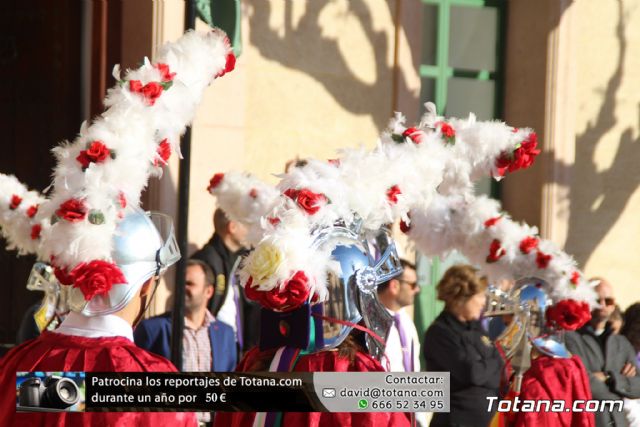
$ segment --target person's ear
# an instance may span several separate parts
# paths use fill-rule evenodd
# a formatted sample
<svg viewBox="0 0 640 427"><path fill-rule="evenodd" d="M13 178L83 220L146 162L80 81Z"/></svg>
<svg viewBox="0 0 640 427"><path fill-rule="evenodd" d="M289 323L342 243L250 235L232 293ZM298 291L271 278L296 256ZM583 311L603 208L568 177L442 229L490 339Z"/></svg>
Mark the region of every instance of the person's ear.
<svg viewBox="0 0 640 427"><path fill-rule="evenodd" d="M207 300L213 296L214 292L215 289L213 285L206 285L205 288L205 296Z"/></svg>
<svg viewBox="0 0 640 427"><path fill-rule="evenodd" d="M395 279L391 279L389 283L389 290L391 294L395 296L398 295L398 294L400 290L400 284L399 280Z"/></svg>
<svg viewBox="0 0 640 427"><path fill-rule="evenodd" d="M236 233L237 229L237 224L233 221L229 221L227 225L227 230L228 234L234 235Z"/></svg>

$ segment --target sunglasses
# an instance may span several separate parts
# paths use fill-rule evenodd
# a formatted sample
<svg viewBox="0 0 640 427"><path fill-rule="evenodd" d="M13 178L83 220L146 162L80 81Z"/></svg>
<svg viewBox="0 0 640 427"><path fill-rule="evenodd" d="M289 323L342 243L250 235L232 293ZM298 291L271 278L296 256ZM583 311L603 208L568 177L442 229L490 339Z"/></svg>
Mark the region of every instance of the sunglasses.
<svg viewBox="0 0 640 427"><path fill-rule="evenodd" d="M598 299L598 302L604 302L605 305L610 306L614 305L615 303L615 299L610 297L602 298L602 297Z"/></svg>
<svg viewBox="0 0 640 427"><path fill-rule="evenodd" d="M414 290L418 287L418 282L416 281L408 281L403 279L399 279L397 280L401 283L404 283L410 285L411 289Z"/></svg>

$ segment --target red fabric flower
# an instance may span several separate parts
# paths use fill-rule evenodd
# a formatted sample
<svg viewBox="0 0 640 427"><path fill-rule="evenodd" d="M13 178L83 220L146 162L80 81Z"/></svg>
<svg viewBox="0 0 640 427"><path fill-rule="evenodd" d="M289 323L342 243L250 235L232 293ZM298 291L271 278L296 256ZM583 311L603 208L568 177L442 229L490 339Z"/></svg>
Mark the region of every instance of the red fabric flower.
<svg viewBox="0 0 640 427"><path fill-rule="evenodd" d="M83 202L79 200L75 199L69 199L60 205L59 209L55 212L57 216L68 221L73 223L78 222L84 220L87 214L87 209Z"/></svg>
<svg viewBox="0 0 640 427"><path fill-rule="evenodd" d="M399 226L402 233L407 234L410 232L411 228L410 224L407 223L403 220L401 220Z"/></svg>
<svg viewBox="0 0 640 427"><path fill-rule="evenodd" d="M455 134L456 136L455 130L451 125L445 122L438 122L435 126L439 126L441 134L445 139L447 143L455 143Z"/></svg>
<svg viewBox="0 0 640 427"><path fill-rule="evenodd" d="M489 219L484 222L484 226L487 228L488 228L494 225L499 222L502 218L502 216L497 216L499 217L494 217Z"/></svg>
<svg viewBox="0 0 640 427"><path fill-rule="evenodd" d="M328 162L329 163L334 166L337 167L339 167L341 163L340 160L341 159L329 159Z"/></svg>
<svg viewBox="0 0 640 427"><path fill-rule="evenodd" d="M109 149L102 141L97 140L92 142L86 150L82 150L76 159L82 166L83 169L85 169L92 163L100 163L107 159L110 156L111 152Z"/></svg>
<svg viewBox="0 0 640 427"><path fill-rule="evenodd" d="M580 279L580 273L576 271L574 271L571 276L570 282L575 286L579 285L578 284Z"/></svg>
<svg viewBox="0 0 640 427"><path fill-rule="evenodd" d="M299 307L307 301L309 297L308 279L303 271L297 271L291 278L284 283L282 291L279 286L269 291L261 291L252 286L252 278L250 278L245 285L245 295L250 299L258 302L265 307L272 310L283 311L290 311Z"/></svg>
<svg viewBox="0 0 640 427"><path fill-rule="evenodd" d="M38 210L38 205L32 205L27 209L26 214L29 218L33 218L36 214Z"/></svg>
<svg viewBox="0 0 640 427"><path fill-rule="evenodd" d="M424 140L426 138L426 134L422 131L414 127L408 127L402 134L403 137L411 139L411 141L417 145L421 144Z"/></svg>
<svg viewBox="0 0 640 427"><path fill-rule="evenodd" d="M148 105L154 105L157 99L159 98L163 91L162 85L156 82L150 82L143 86L139 80L131 80L129 83L129 87L131 92L141 94L145 99Z"/></svg>
<svg viewBox="0 0 640 427"><path fill-rule="evenodd" d="M258 193L257 189L253 188L249 191L249 196L254 199L256 199L258 197Z"/></svg>
<svg viewBox="0 0 640 427"><path fill-rule="evenodd" d="M70 274L73 279L73 286L80 289L83 294L86 301L90 300L96 295L105 294L109 292L114 284L127 284L126 280L122 272L115 264L100 260L95 260L88 263L82 263L75 267Z"/></svg>
<svg viewBox="0 0 640 427"><path fill-rule="evenodd" d="M207 189L210 192L218 186L222 181L224 177L224 173L216 173L211 179L209 185Z"/></svg>
<svg viewBox="0 0 640 427"><path fill-rule="evenodd" d="M236 58L233 52L229 52L226 57L226 59L225 68L218 73L215 77L216 78L224 76L225 74L234 70L236 62Z"/></svg>
<svg viewBox="0 0 640 427"><path fill-rule="evenodd" d="M67 269L59 268L61 267L54 266L54 274L58 280L62 285L69 285L73 284L73 277L68 273Z"/></svg>
<svg viewBox="0 0 640 427"><path fill-rule="evenodd" d="M281 221L279 218L275 217L269 217L268 220L271 225L274 226L278 225Z"/></svg>
<svg viewBox="0 0 640 427"><path fill-rule="evenodd" d="M162 161L163 165L167 164L172 152L170 144L166 138L159 143L156 153L157 152L159 159L157 157L154 161L154 166L158 166L160 161Z"/></svg>
<svg viewBox="0 0 640 427"><path fill-rule="evenodd" d="M30 236L32 240L34 240L39 239L42 228L43 227L39 224L34 224L31 229L31 233Z"/></svg>
<svg viewBox="0 0 640 427"><path fill-rule="evenodd" d="M122 209L125 209L127 205L127 202L126 197L123 192L119 192L118 197L118 202L119 204Z"/></svg>
<svg viewBox="0 0 640 427"><path fill-rule="evenodd" d="M525 254L529 254L532 250L537 249L539 241L538 238L531 236L524 238L520 243L519 247L521 252Z"/></svg>
<svg viewBox="0 0 640 427"><path fill-rule="evenodd" d="M486 263L493 263L498 261L502 257L506 254L505 249L501 247L501 243L499 239L494 239L490 246L490 252L486 259Z"/></svg>
<svg viewBox="0 0 640 427"><path fill-rule="evenodd" d="M499 176L504 176L508 172L513 172L522 169L528 168L535 160L535 158L541 151L537 149L537 133L531 132L524 141L517 146L511 153L503 152L498 158L495 163Z"/></svg>
<svg viewBox="0 0 640 427"><path fill-rule="evenodd" d="M283 193L296 202L300 208L302 208L307 214L312 215L318 212L321 207L329 201L324 194L319 193L315 193L307 189L296 190L294 189L288 189Z"/></svg>
<svg viewBox="0 0 640 427"><path fill-rule="evenodd" d="M161 77L163 82L168 82L173 80L176 74L175 72L170 72L170 69L168 65L163 63L159 63L154 66L160 71Z"/></svg>
<svg viewBox="0 0 640 427"><path fill-rule="evenodd" d="M551 326L555 326L565 330L574 331L580 328L591 319L591 314L589 306L586 302L580 302L570 299L560 301L556 304L548 308L546 312L547 323Z"/></svg>
<svg viewBox="0 0 640 427"><path fill-rule="evenodd" d="M394 185L388 189L386 193L387 199L390 203L395 204L398 202L398 195L402 194L402 192L399 187L400 186Z"/></svg>
<svg viewBox="0 0 640 427"><path fill-rule="evenodd" d="M9 206L11 210L15 210L21 203L23 199L19 196L14 194L15 195L12 195L10 203L10 206Z"/></svg>
<svg viewBox="0 0 640 427"><path fill-rule="evenodd" d="M550 255L545 254L542 252L538 251L537 254L536 259L536 263L539 269L544 269L548 267L550 260L551 262L552 256Z"/></svg>

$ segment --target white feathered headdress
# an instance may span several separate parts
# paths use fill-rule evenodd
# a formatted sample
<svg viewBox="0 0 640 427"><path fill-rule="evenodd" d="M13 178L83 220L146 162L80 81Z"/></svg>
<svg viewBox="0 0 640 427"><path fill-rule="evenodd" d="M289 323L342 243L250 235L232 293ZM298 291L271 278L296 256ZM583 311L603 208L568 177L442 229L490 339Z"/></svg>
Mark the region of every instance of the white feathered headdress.
<svg viewBox="0 0 640 427"><path fill-rule="evenodd" d="M0 174L0 230L8 243L7 249L17 249L19 254L35 254L39 255L40 237L44 228L48 228L50 222L45 218L37 218L36 214L46 199L35 191L30 191L13 175Z"/></svg>
<svg viewBox="0 0 640 427"><path fill-rule="evenodd" d="M278 187L282 194L278 205L264 220L264 239L246 260L240 274L248 295L275 309L279 308L271 303L287 299L291 280L296 284L292 288L299 293L301 272L306 279L306 299L323 298L326 293L325 284L330 262L330 250L318 248L314 243L314 233L337 222L348 224L359 221L365 231L374 231L399 219L409 222L408 212L413 209L425 209L441 191L463 192L472 187L472 182L485 172L499 174L503 172L499 167L500 159L518 150L526 140L535 140L535 135L529 130L515 131L501 122L477 122L473 116L466 120L443 120L430 111L423 119L422 127L405 128L402 116L397 115L374 150L352 149L342 151L338 159L327 162L312 160L284 175Z"/></svg>
<svg viewBox="0 0 640 427"><path fill-rule="evenodd" d="M215 30L207 33L188 32L175 43L168 43L161 48L154 64L146 58L143 65L121 77L119 67L115 67L114 75L118 82L108 93L105 103L108 109L89 124L83 124L74 142L62 144L53 150L57 159L50 201L40 207L39 218L51 218L51 227L42 230L41 243L44 255L56 268L56 272L63 283L70 284L72 278L82 276L87 283L92 280L81 270L89 263L103 265L103 271L109 272L109 288L124 277L112 260L112 239L118 223L127 207L139 207L141 193L147 184L150 175L159 172L173 150L179 152L179 138L193 118L204 91L214 79L233 69L235 61L228 38L222 31ZM90 282L79 287L84 290L90 288Z"/></svg>
<svg viewBox="0 0 640 427"><path fill-rule="evenodd" d="M207 189L217 200L218 205L232 221L237 221L248 227L248 242L253 245L257 244L262 237L261 218L271 211L278 201L279 193L274 187L265 183L249 173L229 172L225 173L216 173L211 179Z"/></svg>

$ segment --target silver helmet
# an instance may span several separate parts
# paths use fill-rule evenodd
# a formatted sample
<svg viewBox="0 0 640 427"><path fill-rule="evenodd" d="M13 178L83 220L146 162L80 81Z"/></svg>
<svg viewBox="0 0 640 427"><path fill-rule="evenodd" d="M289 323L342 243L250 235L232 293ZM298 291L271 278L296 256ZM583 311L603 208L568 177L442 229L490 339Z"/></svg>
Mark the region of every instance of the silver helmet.
<svg viewBox="0 0 640 427"><path fill-rule="evenodd" d="M546 316L546 310L552 303L549 293L549 286L547 282L541 279L533 277L518 279L510 293L506 293L494 288L490 288L485 316L494 316L506 314L514 314L513 321L496 340L501 345L505 351L507 358L520 357L517 353L525 348L527 343L541 353L552 357L567 358L571 355L564 345L563 332L555 330L547 325Z"/></svg>
<svg viewBox="0 0 640 427"><path fill-rule="evenodd" d="M322 312L324 316L341 321L346 323L323 322L323 344L318 350L334 348L344 341L353 328L350 324L356 324L362 320L368 329L385 341L393 322L393 318L378 299L377 286L402 273L402 267L393 241L386 237L384 248L376 242L365 241L359 233L359 225L350 227L336 226L322 230L316 237L316 246L330 245L332 258L340 267L329 271L327 287L329 296L322 304ZM379 359L384 353L384 347L382 343L367 333L365 339L369 353ZM377 259L368 251L371 243L379 249L383 249Z"/></svg>
<svg viewBox="0 0 640 427"><path fill-rule="evenodd" d="M133 209L118 223L113 240L113 246L112 257L114 262L122 272L126 279L126 283L120 284L114 284L109 292L105 294L99 294L86 301L80 289L69 286L69 293L67 303L71 310L87 316L95 316L111 314L119 311L131 301L146 281L155 276L159 276L170 266L179 260L180 254L175 238L172 219L165 214L145 212L139 209Z"/></svg>

